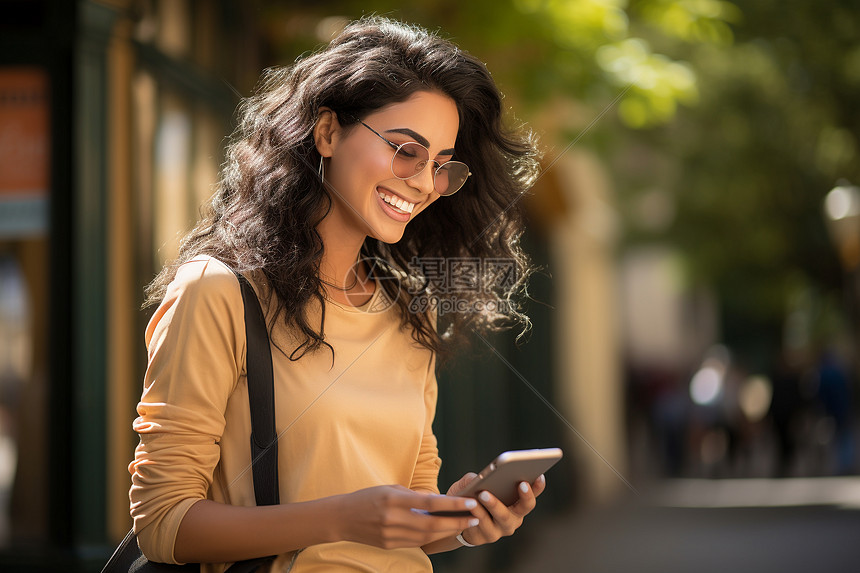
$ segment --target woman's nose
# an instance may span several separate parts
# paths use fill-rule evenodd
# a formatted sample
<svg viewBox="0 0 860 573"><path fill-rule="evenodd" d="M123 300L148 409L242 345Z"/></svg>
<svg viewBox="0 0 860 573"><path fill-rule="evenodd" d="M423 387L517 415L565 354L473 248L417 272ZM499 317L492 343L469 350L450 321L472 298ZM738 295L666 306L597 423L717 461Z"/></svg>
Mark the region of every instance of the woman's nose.
<svg viewBox="0 0 860 573"><path fill-rule="evenodd" d="M435 167L434 162L428 161L423 170L416 175L406 180L407 184L425 194L431 194L435 189L434 185Z"/></svg>

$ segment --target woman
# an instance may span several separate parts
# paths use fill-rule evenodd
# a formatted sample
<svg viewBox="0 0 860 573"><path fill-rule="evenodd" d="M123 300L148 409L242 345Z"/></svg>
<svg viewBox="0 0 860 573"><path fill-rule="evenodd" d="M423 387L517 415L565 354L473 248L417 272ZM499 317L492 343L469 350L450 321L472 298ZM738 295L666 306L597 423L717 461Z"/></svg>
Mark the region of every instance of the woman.
<svg viewBox="0 0 860 573"><path fill-rule="evenodd" d="M510 304L528 276L526 259L516 242L522 228L515 202L536 174L535 148L529 137L506 134L500 126L500 94L481 62L428 32L378 17L352 23L326 48L288 68L269 71L256 95L246 100L209 213L185 239L177 262L165 268L149 287L149 302L160 304L145 332L150 356L135 428L141 438L132 464L131 511L142 550L152 561L209 563L203 569L221 572L232 561L279 554L272 571L430 571L428 554L492 542L516 531L546 485L543 479L520 486L520 499L508 508L487 493L479 502L454 496L476 475L468 473L441 496L436 484L440 463L432 428L436 399L435 361L442 348L434 305L415 306L453 289L438 282L439 261L507 261L517 280L496 282L493 265L471 265L481 271L457 276L458 297L480 311L454 315L446 336L528 320ZM245 333L240 289L232 268L249 277L265 309L273 348L281 505L255 508L248 438L250 426L245 372ZM466 517L429 515L436 511L472 512Z"/></svg>

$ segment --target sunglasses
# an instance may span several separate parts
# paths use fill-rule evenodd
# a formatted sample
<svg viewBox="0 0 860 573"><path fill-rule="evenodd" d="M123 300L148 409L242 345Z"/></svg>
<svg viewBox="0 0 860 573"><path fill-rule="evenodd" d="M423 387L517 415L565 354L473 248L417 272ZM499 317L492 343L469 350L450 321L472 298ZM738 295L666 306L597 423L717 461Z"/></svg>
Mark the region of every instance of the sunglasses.
<svg viewBox="0 0 860 573"><path fill-rule="evenodd" d="M441 164L430 158L428 148L416 142L409 142L399 145L387 139L365 123L359 120L360 123L384 141L395 150L391 165L392 174L399 179L406 180L421 174L430 162L437 164L433 180L435 190L439 195L446 196L456 193L464 184L471 173L468 166L464 163L457 161L448 161Z"/></svg>

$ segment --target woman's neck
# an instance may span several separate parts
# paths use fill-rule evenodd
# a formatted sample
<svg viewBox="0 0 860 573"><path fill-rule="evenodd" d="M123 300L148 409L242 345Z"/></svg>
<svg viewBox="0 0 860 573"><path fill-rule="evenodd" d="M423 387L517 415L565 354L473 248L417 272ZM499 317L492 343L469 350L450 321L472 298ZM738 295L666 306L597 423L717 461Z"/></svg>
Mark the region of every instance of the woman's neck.
<svg viewBox="0 0 860 573"><path fill-rule="evenodd" d="M366 265L361 262L360 250L364 240L365 236L346 237L341 233L325 231L335 231L329 227L321 224L318 229L323 240L324 251L320 264L320 278L329 297L336 302L352 306L359 306L368 301L375 289L375 282L368 279Z"/></svg>

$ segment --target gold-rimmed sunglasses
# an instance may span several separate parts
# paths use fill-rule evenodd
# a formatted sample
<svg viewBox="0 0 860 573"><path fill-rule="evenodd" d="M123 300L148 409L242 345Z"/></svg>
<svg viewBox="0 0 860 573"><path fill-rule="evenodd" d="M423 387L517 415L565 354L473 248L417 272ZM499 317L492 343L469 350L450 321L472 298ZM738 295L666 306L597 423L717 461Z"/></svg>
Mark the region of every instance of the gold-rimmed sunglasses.
<svg viewBox="0 0 860 573"><path fill-rule="evenodd" d="M391 162L391 170L395 177L402 180L406 180L421 174L430 162L437 164L433 179L435 191L441 195L446 196L456 193L465 183L471 173L468 166L464 163L457 161L448 161L440 164L435 160L430 158L430 152L426 147L416 142L397 144L389 140L361 120L357 120L364 126L388 144L395 152Z"/></svg>

